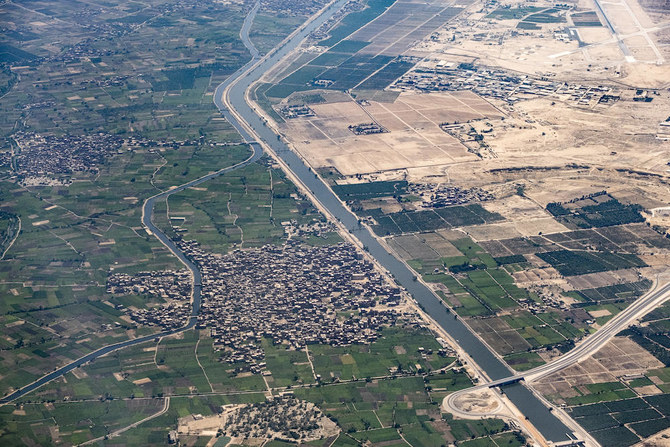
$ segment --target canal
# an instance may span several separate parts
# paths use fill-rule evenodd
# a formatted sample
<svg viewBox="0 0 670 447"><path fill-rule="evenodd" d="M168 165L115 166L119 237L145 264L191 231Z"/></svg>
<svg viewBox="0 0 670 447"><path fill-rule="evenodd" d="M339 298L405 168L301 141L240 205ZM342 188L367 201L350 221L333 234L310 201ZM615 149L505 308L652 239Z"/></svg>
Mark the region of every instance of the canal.
<svg viewBox="0 0 670 447"><path fill-rule="evenodd" d="M510 376L514 373L459 319L447 312L443 303L428 287L415 279L415 274L402 262L392 255L366 227L360 225L357 217L348 210L325 184L278 136L274 131L267 127L263 120L246 101L246 93L249 88L302 42L308 35L331 17L347 0L338 0L313 21L308 23L298 32L249 70L243 70L223 83L215 92L214 102L229 122L249 141L254 139L223 103L223 95L227 87L227 101L235 111L263 142L269 146L312 193L320 203L354 235L377 261L393 275L397 282L405 288L428 314L446 331L450 334L492 380ZM524 385L516 384L505 389L507 396L549 441L566 441L571 431ZM248 37L248 33L242 32L241 37L256 61L258 53Z"/></svg>

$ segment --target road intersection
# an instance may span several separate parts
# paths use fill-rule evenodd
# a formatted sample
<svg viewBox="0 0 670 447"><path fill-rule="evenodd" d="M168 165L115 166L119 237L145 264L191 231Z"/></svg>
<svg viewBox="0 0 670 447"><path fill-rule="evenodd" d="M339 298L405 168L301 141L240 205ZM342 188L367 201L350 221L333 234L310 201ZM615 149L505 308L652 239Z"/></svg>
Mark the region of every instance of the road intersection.
<svg viewBox="0 0 670 447"><path fill-rule="evenodd" d="M449 395L443 400L443 410L464 418L471 418L494 417L500 413L499 408L490 413L480 411L474 412L462 408L462 402L467 401L477 394L489 389L506 386L523 381L529 384L539 380L586 359L594 354L599 350L617 334L656 308L670 298L670 282L666 282L662 286L656 281L652 289L646 294L609 321L595 333L587 337L572 350L555 360L544 365L500 379L481 384L475 387L456 392ZM551 406L542 396L538 396L546 405ZM589 435L582 431L581 435L586 439Z"/></svg>

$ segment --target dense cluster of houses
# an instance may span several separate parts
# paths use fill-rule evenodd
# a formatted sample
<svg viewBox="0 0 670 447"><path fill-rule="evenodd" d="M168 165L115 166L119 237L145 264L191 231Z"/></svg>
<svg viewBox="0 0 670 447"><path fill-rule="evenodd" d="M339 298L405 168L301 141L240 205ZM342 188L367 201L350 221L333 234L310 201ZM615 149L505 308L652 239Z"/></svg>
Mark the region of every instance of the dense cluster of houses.
<svg viewBox="0 0 670 447"><path fill-rule="evenodd" d="M410 183L407 189L408 193L421 197L422 201L422 207L427 208L439 208L447 206L458 205L476 202L492 201L493 197L490 193L479 188L462 188L455 186L445 184L425 183Z"/></svg>
<svg viewBox="0 0 670 447"><path fill-rule="evenodd" d="M336 433L339 431L333 422L327 419L320 409L314 403L299 400L290 395L284 395L269 400L265 402L235 406L229 412L224 408L222 427L223 434L227 436L246 438L277 439L294 442L298 439L308 441L319 438L326 434L330 434L328 428Z"/></svg>
<svg viewBox="0 0 670 447"><path fill-rule="evenodd" d="M113 135L103 133L81 136L68 135L60 136L30 132L17 132L12 136L16 149L12 152L0 152L0 166L12 167L19 176L22 184L26 186L53 185L66 185L72 181L67 177L75 173L89 172L97 173L100 165L104 163L111 157L124 149L147 148L151 152L165 148L174 149L185 146L196 146L204 143L204 137L191 140L156 140L133 136L124 139ZM209 143L218 146L238 145L236 143Z"/></svg>
<svg viewBox="0 0 670 447"><path fill-rule="evenodd" d="M546 78L535 78L530 76L513 73L503 69L478 66L471 64L460 64L435 61L420 65L400 78L392 87L402 90L416 90L425 92L470 90L482 96L495 98L513 104L521 100L537 97L553 97L565 100L571 100L583 105L596 101L600 103L610 102L610 98L618 98L609 86L593 86L578 84L570 84ZM606 101L600 101L604 96Z"/></svg>
<svg viewBox="0 0 670 447"><path fill-rule="evenodd" d="M327 2L323 0L261 0L261 9L281 16L311 16L320 10Z"/></svg>
<svg viewBox="0 0 670 447"><path fill-rule="evenodd" d="M208 329L214 340L214 347L221 351L223 362L248 364L250 372L259 373L263 369L265 356L261 339L266 338L293 349L302 349L308 344L327 344L335 346L370 343L377 339L381 326L396 324L401 314L396 308L402 300L402 290L386 281L351 244L343 243L313 247L290 239L282 246L269 245L247 250L236 250L224 255L215 255L205 251L195 241L178 241L179 247L202 271L202 300L196 328ZM131 318L139 324L160 326L169 329L186 325L190 316L190 278L187 272L153 272L136 275L113 274L107 283L110 293L159 295L169 303L155 308L129 311ZM402 319L419 324L417 317L413 314Z"/></svg>
<svg viewBox="0 0 670 447"><path fill-rule="evenodd" d="M188 270L183 269L178 271L171 270L161 271L141 272L133 275L125 273L116 273L109 276L107 282L107 292L112 294L125 295L131 294L142 295L148 294L154 296L167 300L186 300L190 297L191 289L191 278Z"/></svg>
<svg viewBox="0 0 670 447"><path fill-rule="evenodd" d="M222 257L213 257L194 246L189 247L203 271L203 303L197 326L209 328L216 348L223 352L223 359L230 363L245 362L251 364L260 363L264 357L260 342L263 337L271 338L275 344L284 343L297 350L313 343L336 345L371 342L376 340L380 326L395 323L398 314L390 308L401 301L401 290L386 283L369 262L363 260L352 245L345 244L311 247L290 241L282 246L267 245L258 249L234 251Z"/></svg>
<svg viewBox="0 0 670 447"><path fill-rule="evenodd" d="M317 220L313 220L312 222L299 224L296 220L293 219L289 221L282 221L281 224L286 235L289 239L293 237L303 237L307 236L324 237L329 234L336 231L336 227L330 222L325 220L321 221Z"/></svg>
<svg viewBox="0 0 670 447"><path fill-rule="evenodd" d="M108 157L117 152L123 144L123 139L109 134L103 133L79 136L69 135L62 136L46 135L30 132L18 132L11 137L18 148L14 153L13 160L17 173L23 176L39 176L47 174L57 175L62 174L71 174L75 172L97 172L98 166L104 163Z"/></svg>

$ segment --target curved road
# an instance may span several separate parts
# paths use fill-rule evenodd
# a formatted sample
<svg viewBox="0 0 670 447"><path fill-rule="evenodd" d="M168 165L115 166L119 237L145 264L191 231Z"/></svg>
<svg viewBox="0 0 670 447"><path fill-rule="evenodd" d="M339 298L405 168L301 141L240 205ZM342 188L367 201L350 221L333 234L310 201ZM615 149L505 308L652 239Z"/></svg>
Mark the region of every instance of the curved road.
<svg viewBox="0 0 670 447"><path fill-rule="evenodd" d="M191 316L188 323L182 327L105 346L82 357L62 367L56 369L50 373L0 399L0 406L10 403L42 386L95 359L115 351L166 336L173 335L195 327L200 309L202 278L202 274L196 265L188 259L172 240L153 223L153 214L156 201L166 199L171 195L200 184L226 173L248 165L260 159L263 154L261 146L255 142L249 142L252 153L248 158L241 162L212 173L157 194L149 198L144 202L142 210L142 222L148 232L157 238L170 252L174 254L191 273L192 281L191 301L192 305ZM248 33L259 6L259 2L257 2L245 19L242 27L241 36L246 43L248 40ZM228 79L236 77L257 61L258 53L250 40L248 48L253 56L249 62ZM249 138L244 137L248 143Z"/></svg>
<svg viewBox="0 0 670 447"><path fill-rule="evenodd" d="M264 121L247 102L246 95L250 86L276 65L306 37L339 10L347 0L335 0L262 59L247 36L259 3L255 4L244 22L240 36L252 55L252 60L216 88L214 102L224 116L252 146L254 152L250 158L241 163L148 198L143 207L143 223L191 272L194 278L192 296L193 307L191 319L185 327L105 347L55 371L48 375L0 400L0 405L9 402L93 359L118 349L147 341L157 337L177 333L193 327L199 311L201 276L196 266L188 260L175 244L150 221L155 201L257 160L262 154L261 145L254 141L261 141L279 157L287 168L333 217L338 219L366 248L379 263L391 272L399 284L406 288L426 312L458 342L491 379L499 383L519 378L460 320L447 312L442 301L425 285L415 280L413 271L391 254L367 228L360 225L357 219L310 168L267 126ZM526 415L549 441L566 441L571 430L551 413L545 402L526 387L516 384L506 389L508 398ZM648 299L647 305L642 304L634 308L641 312L658 301ZM576 361L583 356L584 350L581 355L565 356L565 364ZM615 320L622 324L629 320L619 317ZM589 346L597 345L600 339L596 338ZM586 339L595 338L600 331Z"/></svg>
<svg viewBox="0 0 670 447"><path fill-rule="evenodd" d="M271 70L313 30L327 19L334 8L339 8L345 1L339 0L330 5L325 12L306 24L272 52L242 74L221 85L215 92L214 101L226 118L248 139L252 135L283 162L283 167L301 183L328 213L339 221L368 251L379 263L391 273L399 284L406 288L423 309L457 342L492 380L504 383L521 379L494 353L459 319L445 311L444 303L423 283L415 280L414 273L409 267L393 256L367 228L360 225L356 216L337 198L326 184L281 139L265 122L250 104L247 95L251 87L267 72ZM506 388L507 396L541 433L548 440L556 442L569 440L572 432L580 429L573 421L569 421L570 428L554 415L550 405L542 398L519 382ZM557 368L577 361L588 350L581 345L576 354L564 356L565 360L552 367ZM622 325L635 318L634 313L641 308L650 309L641 303L616 320ZM587 339L593 339L589 346L598 345L618 330L610 329L610 333L604 330L600 336L592 335Z"/></svg>
<svg viewBox="0 0 670 447"><path fill-rule="evenodd" d="M336 0L312 20L304 25L274 50L238 77L232 78L215 91L214 102L224 115L245 138L262 142L265 149L274 153L280 160L285 168L310 194L326 212L339 221L367 250L376 261L393 275L396 281L406 289L430 317L445 330L493 380L510 376L514 372L474 334L462 321L446 311L443 301L421 282L415 280L415 273L406 265L395 257L367 228L359 224L358 219L332 191L274 131L267 126L264 120L247 101L247 95L251 86L272 69L310 33L328 19L347 0ZM567 441L573 430L556 418L544 403L527 388L521 385L507 389L508 397L530 420L545 438L554 441Z"/></svg>
<svg viewBox="0 0 670 447"><path fill-rule="evenodd" d="M191 273L193 279L191 296L192 308L191 316L188 323L183 327L170 330L105 346L53 371L30 384L19 389L0 399L0 406L9 403L29 393L51 381L97 358L110 353L114 351L162 337L185 331L195 326L200 309L202 276L197 266L188 259L185 255L168 236L155 226L152 220L154 207L157 200L164 199L173 194L198 185L223 174L245 166L258 160L263 154L261 147L256 143L251 143L252 152L251 156L242 162L207 175L151 197L145 201L143 207L142 222L148 231L173 253Z"/></svg>
<svg viewBox="0 0 670 447"><path fill-rule="evenodd" d="M555 360L544 365L500 379L465 390L454 393L446 397L444 401L444 407L458 414L465 415L469 414L457 408L454 402L459 395L481 389L501 386L523 380L527 382L537 381L549 375L566 368L594 354L613 338L616 334L625 329L632 323L645 315L670 298L670 282L661 286L657 285L651 290L609 321L595 333L587 337L572 350Z"/></svg>

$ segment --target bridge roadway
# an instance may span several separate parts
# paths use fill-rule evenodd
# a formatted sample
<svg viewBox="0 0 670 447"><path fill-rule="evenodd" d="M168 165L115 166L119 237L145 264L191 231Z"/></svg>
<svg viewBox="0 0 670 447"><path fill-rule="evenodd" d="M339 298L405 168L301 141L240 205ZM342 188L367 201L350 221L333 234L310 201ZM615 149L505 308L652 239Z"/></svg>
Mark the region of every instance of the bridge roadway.
<svg viewBox="0 0 670 447"><path fill-rule="evenodd" d="M514 374L508 377L502 378L465 390L451 394L444 399L443 405L446 410L462 416L472 416L472 414L461 410L455 402L463 394L486 388L505 387L521 381L530 382L536 381L570 366L593 355L618 333L628 327L637 320L653 310L670 298L670 282L660 286L656 282L651 290L613 318L595 333L587 337L573 349L554 361L527 371Z"/></svg>
<svg viewBox="0 0 670 447"><path fill-rule="evenodd" d="M290 175L309 192L311 197L329 214L340 222L367 250L376 261L390 272L399 284L405 287L426 313L450 335L490 378L494 380L509 377L513 371L494 353L461 321L447 311L442 301L424 284L416 279L413 271L389 252L387 248L364 226L360 225L356 216L334 195L332 191L297 154L290 149L248 102L247 96L251 86L272 69L304 39L313 30L328 19L344 4L346 0L336 0L266 56L239 76L224 83L215 91L214 102L223 114L245 138L262 142L265 149L276 155ZM568 440L573 431L557 418L549 409L531 390L520 384L507 390L508 397L541 433L546 439L556 442Z"/></svg>
<svg viewBox="0 0 670 447"><path fill-rule="evenodd" d="M203 177L147 199L143 208L143 223L167 248L177 256L191 272L194 278L192 296L193 307L192 316L188 324L182 328L111 345L102 348L52 372L0 400L0 404L9 403L60 376L98 357L122 348L186 330L194 326L199 309L201 277L199 271L173 243L151 221L155 201L257 160L262 154L261 146L254 141L260 141L283 161L284 165L330 214L341 222L366 248L373 257L394 276L398 283L405 287L424 310L443 328L452 336L489 377L495 381L508 379L512 371L462 322L447 312L441 300L425 285L416 279L409 267L394 257L366 227L360 225L357 219L310 168L273 132L248 104L246 95L249 87L298 45L309 34L331 17L345 4L347 0L335 0L295 32L265 57L261 59L248 37L248 32L258 7L258 1L245 20L240 34L252 57L251 61L221 84L215 91L214 101L224 116L240 133L246 141L251 141L253 152L252 156L240 164ZM517 384L506 389L508 398L529 418L547 440L558 442L568 440L571 430L550 412L546 405L525 386Z"/></svg>

